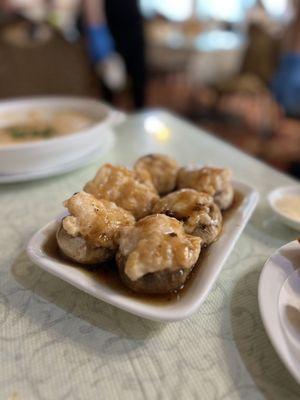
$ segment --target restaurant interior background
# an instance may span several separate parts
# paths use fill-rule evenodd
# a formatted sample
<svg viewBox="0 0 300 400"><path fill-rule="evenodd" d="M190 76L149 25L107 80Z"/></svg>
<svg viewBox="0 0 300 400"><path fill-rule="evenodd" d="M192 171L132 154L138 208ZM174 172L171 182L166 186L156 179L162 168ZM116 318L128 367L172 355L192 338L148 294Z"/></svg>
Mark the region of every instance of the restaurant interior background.
<svg viewBox="0 0 300 400"><path fill-rule="evenodd" d="M245 151L279 169L300 177L300 101L298 113L290 111L276 90L274 82L280 63L281 55L285 52L300 52L300 3L287 0L184 0L141 0L139 5L142 16L145 36L146 67L147 73L143 82L146 94L145 100L134 104L139 107L164 107L177 113ZM53 94L83 95L103 98L106 94L100 81L100 74L90 58L87 49L87 44L80 0L5 0L1 3L0 34L0 98L32 95ZM116 107L129 111L135 108L132 99L132 83L129 78L124 88L115 90L110 99ZM298 100L300 85L298 81Z"/></svg>

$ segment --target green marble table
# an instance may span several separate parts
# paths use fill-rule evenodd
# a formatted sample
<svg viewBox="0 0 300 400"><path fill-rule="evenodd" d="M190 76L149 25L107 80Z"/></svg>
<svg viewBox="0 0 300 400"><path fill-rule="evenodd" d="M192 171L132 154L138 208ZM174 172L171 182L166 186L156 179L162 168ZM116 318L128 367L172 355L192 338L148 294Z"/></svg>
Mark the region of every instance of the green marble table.
<svg viewBox="0 0 300 400"><path fill-rule="evenodd" d="M267 206L266 195L272 188L293 183L292 179L272 169L174 116L162 111L150 111L130 118L118 129L115 146L96 163L78 171L40 181L0 186L0 349L0 399L28 400L95 399L147 399L151 400L174 399L241 399L245 400L272 399L300 399L300 388L289 374L273 349L262 325L257 302L258 277L266 259L275 249L295 238L296 233L279 223ZM261 193L261 200L249 224L238 242L217 281L198 313L186 321L167 324L156 323L139 318L108 305L84 293L43 271L29 261L24 250L27 242L33 233L62 210L62 201L79 189L93 175L100 164L106 162L130 164L141 154L158 151L170 154L184 164L193 161L230 166L236 177L254 186Z"/></svg>

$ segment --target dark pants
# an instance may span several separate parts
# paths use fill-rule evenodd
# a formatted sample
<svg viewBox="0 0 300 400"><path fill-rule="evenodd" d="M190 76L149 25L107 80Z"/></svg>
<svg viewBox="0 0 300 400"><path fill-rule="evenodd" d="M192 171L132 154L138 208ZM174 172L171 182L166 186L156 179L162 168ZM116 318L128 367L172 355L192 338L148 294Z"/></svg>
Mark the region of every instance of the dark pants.
<svg viewBox="0 0 300 400"><path fill-rule="evenodd" d="M131 79L133 99L136 108L144 107L145 97L146 71L145 60L143 22L138 6L138 0L106 0L105 4L105 8L108 25L116 44L116 48L123 58L125 62L128 74ZM108 90L105 94L109 96Z"/></svg>

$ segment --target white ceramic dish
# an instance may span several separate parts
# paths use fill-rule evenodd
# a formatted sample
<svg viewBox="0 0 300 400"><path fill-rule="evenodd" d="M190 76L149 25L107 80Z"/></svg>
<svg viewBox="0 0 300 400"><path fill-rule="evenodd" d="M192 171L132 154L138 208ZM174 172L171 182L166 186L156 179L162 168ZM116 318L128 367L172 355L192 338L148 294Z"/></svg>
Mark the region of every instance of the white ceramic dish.
<svg viewBox="0 0 300 400"><path fill-rule="evenodd" d="M113 132L107 132L100 146L96 146L91 152L70 162L59 164L53 167L35 171L31 171L23 173L9 174L0 174L0 184L20 182L37 180L40 179L55 176L69 172L78 169L95 161L107 152L108 152L113 145L115 137Z"/></svg>
<svg viewBox="0 0 300 400"><path fill-rule="evenodd" d="M300 220L294 219L288 216L282 212L280 210L276 205L276 201L277 201L287 195L299 195L300 197L300 184L299 186L295 186L281 187L276 189L269 193L268 198L269 203L272 209L277 216L283 223L296 230L300 231Z"/></svg>
<svg viewBox="0 0 300 400"><path fill-rule="evenodd" d="M13 115L22 115L26 117L30 111L37 111L47 113L64 110L81 112L92 117L96 122L86 129L63 136L43 140L34 142L27 142L5 146L0 146L0 174L18 174L31 173L52 168L55 168L61 164L72 162L90 153L95 147L99 147L103 141L109 130L119 123L124 120L124 114L120 112L113 110L101 102L92 99L71 97L37 97L6 101L0 102L0 121L2 126L8 123L7 121L14 122Z"/></svg>
<svg viewBox="0 0 300 400"><path fill-rule="evenodd" d="M279 356L295 380L300 384L300 354L299 352L300 342L295 345L295 334L290 328L287 318L288 306L293 307L295 303L300 304L300 298L295 290L292 294L287 285L288 281L300 266L300 245L298 241L294 241L277 250L267 261L264 266L259 280L258 293L259 308L266 331L273 345ZM300 314L300 310L298 310L298 319ZM295 329L300 329L300 326Z"/></svg>
<svg viewBox="0 0 300 400"><path fill-rule="evenodd" d="M239 205L233 210L230 213L225 221L222 234L219 240L210 246L200 268L196 271L195 276L184 295L178 301L161 304L150 303L138 298L127 293L117 291L106 285L94 279L85 272L84 268L77 267L60 258L47 253L44 249L44 245L55 232L62 217L51 222L35 234L30 241L27 248L28 254L32 261L48 272L64 280L78 288L106 302L129 312L148 319L166 322L181 320L190 316L197 311L212 287L218 276L225 262L256 206L259 196L257 192L247 185L239 182L235 182L234 186L237 191L242 194L243 199Z"/></svg>
<svg viewBox="0 0 300 400"><path fill-rule="evenodd" d="M296 354L300 361L300 261L300 257L298 257L298 267L285 281L281 289L279 297L279 315L282 328L289 341L295 349ZM300 245L299 243L298 254L299 255Z"/></svg>

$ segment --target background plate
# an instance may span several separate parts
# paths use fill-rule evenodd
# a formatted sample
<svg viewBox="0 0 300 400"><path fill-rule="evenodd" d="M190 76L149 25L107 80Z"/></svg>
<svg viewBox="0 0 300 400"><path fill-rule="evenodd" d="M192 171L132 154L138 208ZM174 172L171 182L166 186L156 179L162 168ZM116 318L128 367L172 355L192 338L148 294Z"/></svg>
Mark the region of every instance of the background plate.
<svg viewBox="0 0 300 400"><path fill-rule="evenodd" d="M0 174L0 183L12 183L17 182L30 181L44 178L52 176L55 176L75 170L95 161L99 158L104 154L110 150L114 143L115 137L114 133L112 132L107 132L107 134L100 144L96 144L94 149L87 154L75 160L65 163L61 163L54 167L30 172L13 174Z"/></svg>
<svg viewBox="0 0 300 400"><path fill-rule="evenodd" d="M300 385L300 357L296 354L295 350L289 343L281 325L279 314L279 309L278 305L281 288L288 277L294 272L296 268L300 268L300 246L298 241L294 241L277 250L266 262L262 271L259 281L258 294L259 306L263 322L268 335L273 345L279 356L289 371Z"/></svg>

